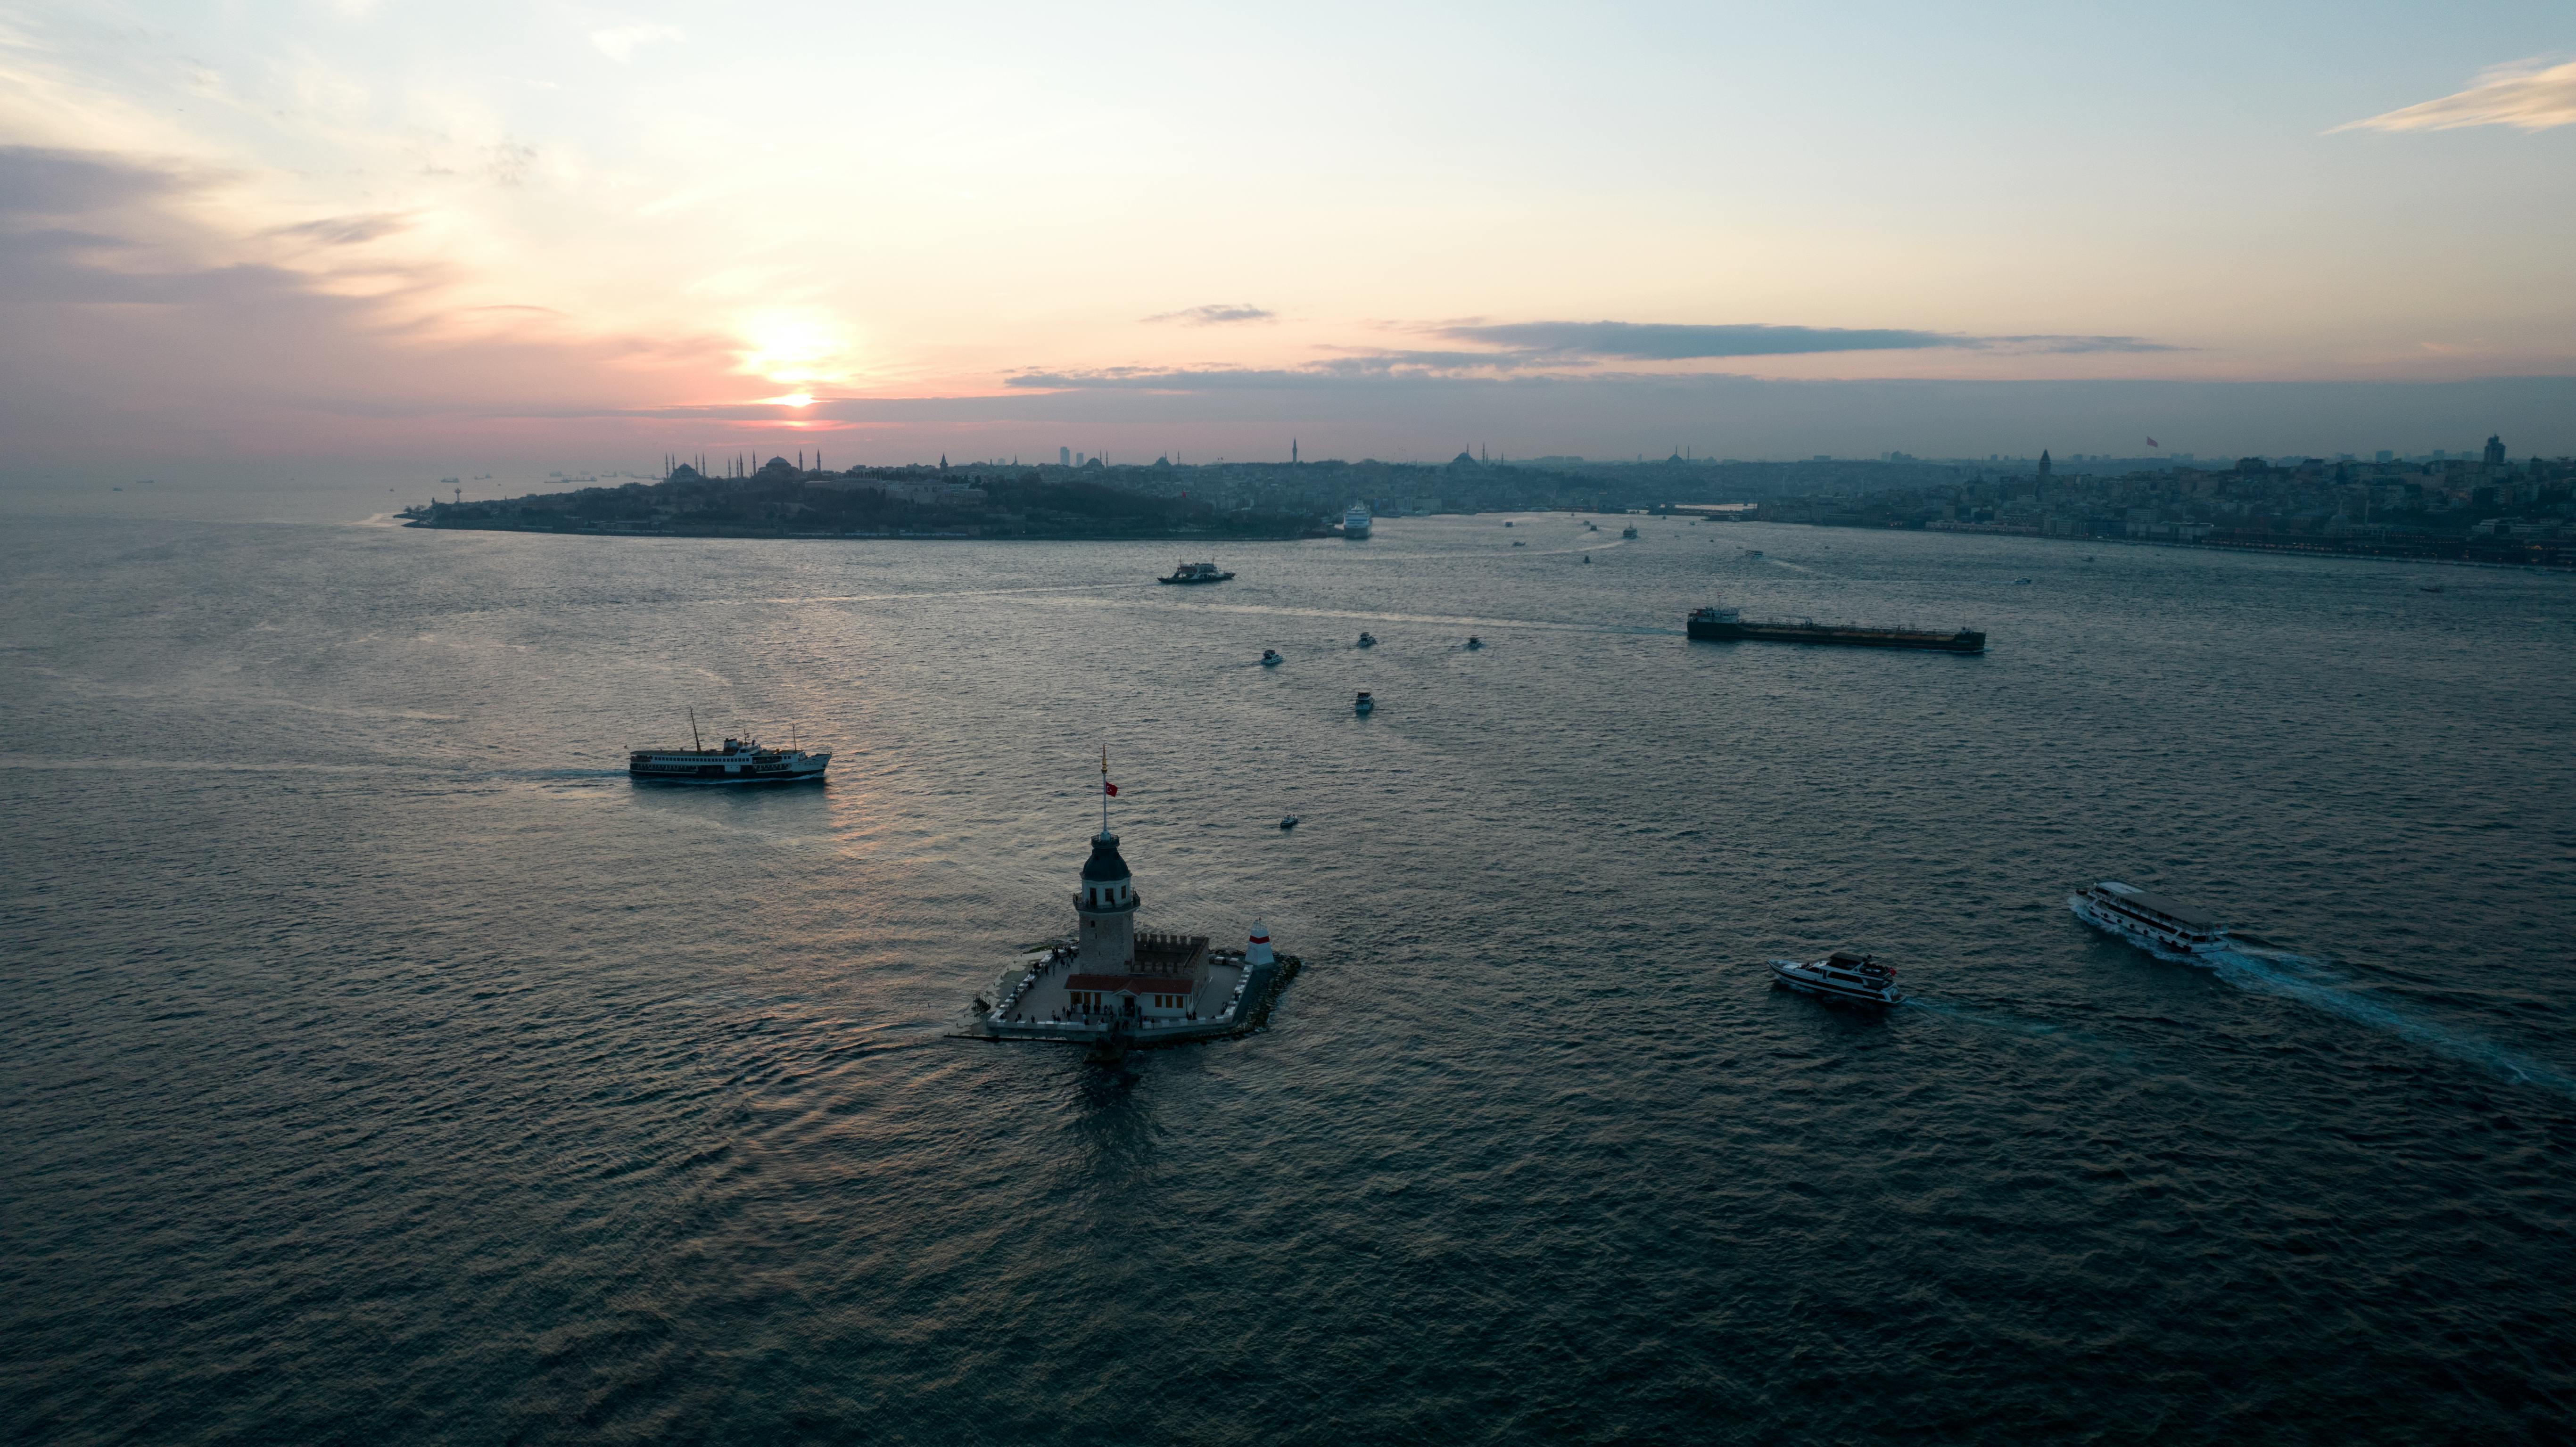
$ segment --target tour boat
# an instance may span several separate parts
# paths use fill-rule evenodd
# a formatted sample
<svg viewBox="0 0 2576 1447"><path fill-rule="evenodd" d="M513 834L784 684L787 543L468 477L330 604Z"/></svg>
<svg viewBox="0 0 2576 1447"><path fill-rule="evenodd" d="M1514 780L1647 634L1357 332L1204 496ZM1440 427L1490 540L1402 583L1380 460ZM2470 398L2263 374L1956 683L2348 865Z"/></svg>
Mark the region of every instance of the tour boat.
<svg viewBox="0 0 2576 1447"><path fill-rule="evenodd" d="M1768 962L1776 985L1802 992L1869 1005L1894 1005L1905 998L1894 987L1894 969L1875 963L1874 957L1836 950L1825 959L1810 963L1780 958Z"/></svg>
<svg viewBox="0 0 2576 1447"><path fill-rule="evenodd" d="M1359 635L1356 646L1363 648L1374 647L1377 643L1372 634L1364 631Z"/></svg>
<svg viewBox="0 0 2576 1447"><path fill-rule="evenodd" d="M1230 571L1222 571L1211 561L1196 563L1182 562L1177 565L1175 573L1157 580L1160 584L1174 585L1208 584L1230 580L1236 575Z"/></svg>
<svg viewBox="0 0 2576 1447"><path fill-rule="evenodd" d="M2201 909L2116 881L2105 880L2068 899L2071 911L2087 923L2149 949L2192 957L2227 947L2227 930L2216 917Z"/></svg>
<svg viewBox="0 0 2576 1447"><path fill-rule="evenodd" d="M1276 666L1284 661L1282 656L1274 649L1265 649L1260 661L1263 666Z"/></svg>
<svg viewBox="0 0 2576 1447"><path fill-rule="evenodd" d="M767 747L750 738L726 738L719 749L637 749L630 752L629 775L636 780L701 785L750 785L822 782L831 757L829 751L810 753L797 749L780 750Z"/></svg>

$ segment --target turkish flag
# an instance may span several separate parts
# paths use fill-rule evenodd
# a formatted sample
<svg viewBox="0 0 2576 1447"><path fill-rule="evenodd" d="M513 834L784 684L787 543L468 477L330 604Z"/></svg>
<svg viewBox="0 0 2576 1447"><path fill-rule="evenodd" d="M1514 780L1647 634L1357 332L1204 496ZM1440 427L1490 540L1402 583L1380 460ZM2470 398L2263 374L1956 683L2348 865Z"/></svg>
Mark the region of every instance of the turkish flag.
<svg viewBox="0 0 2576 1447"><path fill-rule="evenodd" d="M1111 797L1115 797L1118 792L1117 786L1113 783L1104 780L1103 786L1107 796Z"/></svg>

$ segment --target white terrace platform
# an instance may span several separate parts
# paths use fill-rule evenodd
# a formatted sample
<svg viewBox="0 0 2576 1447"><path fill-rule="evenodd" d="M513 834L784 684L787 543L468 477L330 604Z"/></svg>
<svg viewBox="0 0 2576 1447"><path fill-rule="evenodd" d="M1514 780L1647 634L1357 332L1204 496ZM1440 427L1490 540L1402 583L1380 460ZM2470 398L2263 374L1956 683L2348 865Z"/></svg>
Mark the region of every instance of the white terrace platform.
<svg viewBox="0 0 2576 1447"><path fill-rule="evenodd" d="M1206 978L1189 1002L1186 1018L1166 1020L1124 1018L1111 1009L1077 1010L1071 1004L1068 980L1085 969L1076 953L1057 959L1047 952L1036 953L1003 977L994 1010L963 1032L993 1039L1090 1043L1107 1037L1116 1028L1138 1046L1223 1035L1244 1029L1244 1014L1257 997L1258 975L1271 966L1247 967L1240 951L1223 951L1209 955Z"/></svg>

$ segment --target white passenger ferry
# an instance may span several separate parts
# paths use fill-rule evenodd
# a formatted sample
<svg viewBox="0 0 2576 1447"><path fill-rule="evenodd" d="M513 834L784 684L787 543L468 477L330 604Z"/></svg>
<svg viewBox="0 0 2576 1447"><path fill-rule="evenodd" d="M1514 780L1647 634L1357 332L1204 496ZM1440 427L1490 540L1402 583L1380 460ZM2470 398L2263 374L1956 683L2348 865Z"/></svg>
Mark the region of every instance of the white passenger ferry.
<svg viewBox="0 0 2576 1447"><path fill-rule="evenodd" d="M1343 535L1349 539L1367 539L1371 534L1373 519L1365 503L1354 503L1346 513L1343 522Z"/></svg>
<svg viewBox="0 0 2576 1447"><path fill-rule="evenodd" d="M2070 910L2085 922L2147 948L2189 956L2225 947L2228 941L2226 929L2211 913L2118 881L2105 880L2068 899Z"/></svg>
<svg viewBox="0 0 2576 1447"><path fill-rule="evenodd" d="M1768 964L1776 984L1797 991L1869 1005L1894 1005L1905 998L1894 988L1894 969L1875 963L1874 957L1836 950L1824 960L1808 963L1777 958Z"/></svg>
<svg viewBox="0 0 2576 1447"><path fill-rule="evenodd" d="M699 785L747 785L822 782L832 754L827 751L811 753L794 748L781 750L763 746L754 739L726 738L719 749L663 750L641 749L630 752L629 775L636 780Z"/></svg>

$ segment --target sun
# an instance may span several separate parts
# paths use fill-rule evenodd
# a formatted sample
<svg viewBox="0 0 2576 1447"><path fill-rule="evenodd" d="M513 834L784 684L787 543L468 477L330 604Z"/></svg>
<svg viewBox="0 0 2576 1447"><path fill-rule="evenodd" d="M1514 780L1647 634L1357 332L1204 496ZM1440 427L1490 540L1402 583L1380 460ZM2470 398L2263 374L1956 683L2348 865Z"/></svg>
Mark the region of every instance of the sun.
<svg viewBox="0 0 2576 1447"><path fill-rule="evenodd" d="M803 389L808 384L846 381L854 370L856 343L834 317L807 310L775 310L751 315L736 326L743 343L738 355L741 369L795 390L788 395L763 400L791 406L805 406L813 400Z"/></svg>

